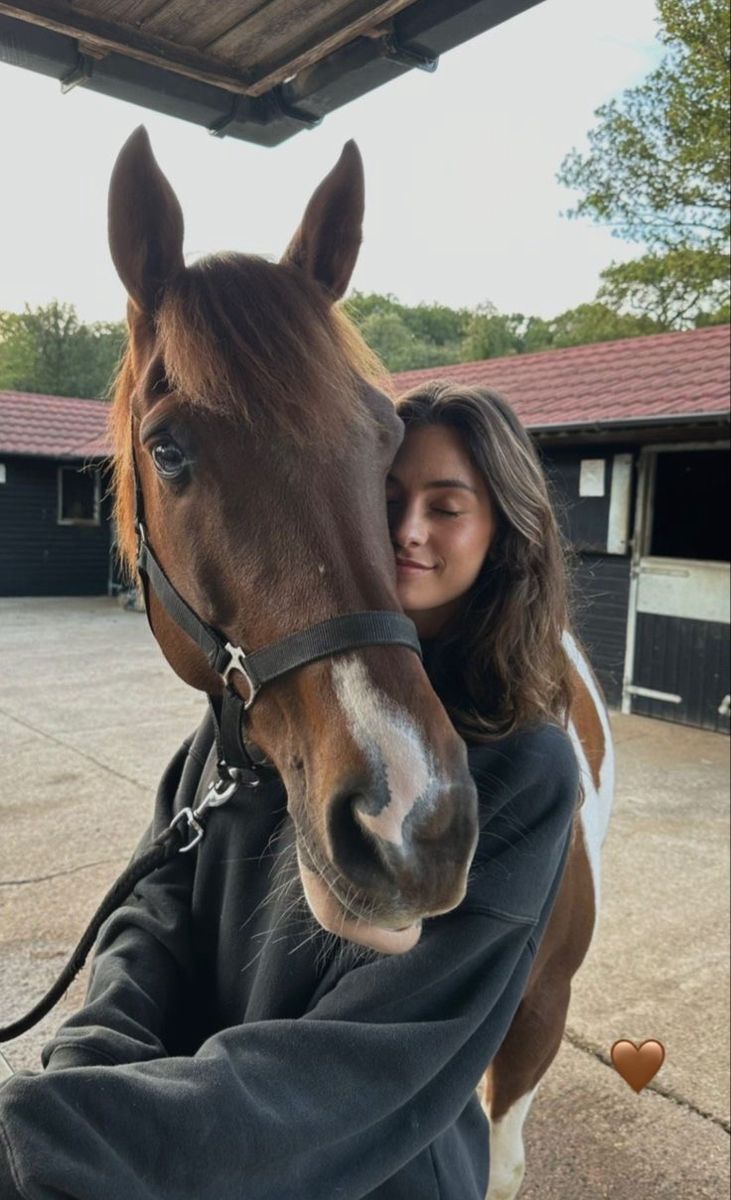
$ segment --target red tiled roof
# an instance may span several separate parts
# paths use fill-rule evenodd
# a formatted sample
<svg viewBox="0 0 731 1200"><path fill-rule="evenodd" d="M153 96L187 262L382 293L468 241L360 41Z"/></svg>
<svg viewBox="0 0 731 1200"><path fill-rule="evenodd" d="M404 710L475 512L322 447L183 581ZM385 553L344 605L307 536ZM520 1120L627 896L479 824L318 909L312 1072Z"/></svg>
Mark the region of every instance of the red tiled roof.
<svg viewBox="0 0 731 1200"><path fill-rule="evenodd" d="M421 370L403 372L393 376L398 394L436 377L463 385L491 387L505 397L528 428L591 424L701 415L728 415L731 386L728 325L684 332L660 334Z"/></svg>
<svg viewBox="0 0 731 1200"><path fill-rule="evenodd" d="M43 457L83 459L108 456L110 451L106 433L106 425L109 406L104 401L4 391L0 391L0 452Z"/></svg>
<svg viewBox="0 0 731 1200"><path fill-rule="evenodd" d="M399 393L428 380L439 378L467 385L489 386L502 393L530 429L677 417L728 415L731 384L729 364L729 327L722 326L692 331L656 335L400 373L392 378ZM107 404L101 401L0 391L0 452L59 458L105 457L111 452L106 432Z"/></svg>

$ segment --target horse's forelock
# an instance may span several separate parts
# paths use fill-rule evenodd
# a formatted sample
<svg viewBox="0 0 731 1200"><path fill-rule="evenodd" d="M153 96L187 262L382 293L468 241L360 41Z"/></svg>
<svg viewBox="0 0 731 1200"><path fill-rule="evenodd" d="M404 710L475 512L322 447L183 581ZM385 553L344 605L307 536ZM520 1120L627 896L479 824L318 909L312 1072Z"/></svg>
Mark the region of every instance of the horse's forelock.
<svg viewBox="0 0 731 1200"><path fill-rule="evenodd" d="M169 284L156 317L157 339L169 383L195 409L217 413L322 456L332 457L353 432L371 421L370 413L358 395L358 378L385 387L385 372L345 314L336 308L295 268L274 265L260 258L240 255L220 255L198 261ZM136 551L130 410L135 381L129 350L118 374L110 423L115 455L114 486L118 549L122 561L133 574Z"/></svg>
<svg viewBox="0 0 731 1200"><path fill-rule="evenodd" d="M357 394L353 369L324 295L295 268L282 267L252 256L223 255L201 260L174 281L165 293L157 319L158 339L170 383L191 405L244 422L268 435L282 434L297 445L333 451L353 427L367 419Z"/></svg>

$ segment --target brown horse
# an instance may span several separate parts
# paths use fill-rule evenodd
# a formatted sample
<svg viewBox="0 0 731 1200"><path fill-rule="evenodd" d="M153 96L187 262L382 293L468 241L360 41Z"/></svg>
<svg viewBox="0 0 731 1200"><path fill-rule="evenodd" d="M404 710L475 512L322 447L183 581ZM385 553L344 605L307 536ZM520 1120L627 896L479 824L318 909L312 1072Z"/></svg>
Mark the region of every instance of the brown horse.
<svg viewBox="0 0 731 1200"><path fill-rule="evenodd" d="M506 1037L478 1088L490 1125L491 1168L487 1200L516 1200L524 1177L525 1163L522 1129L538 1084L558 1051L565 1027L571 991L571 980L588 951L599 910L602 848L610 815L614 789L614 755L612 737L604 699L589 664L573 637L567 633L563 642L573 664L574 699L568 728L579 763L584 801L575 815L572 839L562 883L522 999Z"/></svg>
<svg viewBox="0 0 731 1200"><path fill-rule="evenodd" d="M128 565L135 563L135 469L141 487L147 537L171 583L198 616L248 653L341 614L366 611L400 612L386 516L384 476L404 433L392 404L369 378L367 350L334 306L348 285L361 240L364 187L360 155L352 142L316 191L280 264L234 253L184 265L183 220L179 203L152 155L147 134L139 128L117 158L110 189L109 228L112 257L128 293L129 346L120 374L112 412L118 539ZM464 749L413 651L396 645L370 647L304 666L265 687L249 712L249 736L275 764L286 786L304 892L315 917L325 929L373 948L402 953L417 942L422 918L449 911L461 901L477 837L477 803ZM222 682L201 651L150 591L149 620L163 653L182 680L210 695L221 694ZM247 698L244 676L234 671L230 681Z"/></svg>

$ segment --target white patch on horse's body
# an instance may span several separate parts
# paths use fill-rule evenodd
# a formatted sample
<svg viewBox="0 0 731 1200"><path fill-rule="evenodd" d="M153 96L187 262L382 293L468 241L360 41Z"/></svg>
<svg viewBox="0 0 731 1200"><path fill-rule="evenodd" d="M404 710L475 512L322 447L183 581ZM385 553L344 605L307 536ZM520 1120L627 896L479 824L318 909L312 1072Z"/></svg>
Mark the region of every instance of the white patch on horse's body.
<svg viewBox="0 0 731 1200"><path fill-rule="evenodd" d="M585 749L574 721L570 721L568 729L577 758L584 792L584 801L579 811L584 842L593 882L595 901L595 932L600 908L601 878L601 852L607 831L613 799L615 764L612 732L604 702L598 689L588 662L569 632L565 632L563 639L564 648L587 690L600 722L604 743L597 787ZM513 1101L509 1109L493 1124L487 1106L483 1105L490 1121L490 1178L486 1200L516 1200L525 1173L525 1155L522 1130L538 1085ZM504 1073L510 1070L503 1059L501 1069ZM540 978L536 986L541 986Z"/></svg>
<svg viewBox="0 0 731 1200"><path fill-rule="evenodd" d="M573 721L569 722L569 731L578 761L585 797L580 813L585 844L594 886L597 921L600 910L601 886L601 850L606 837L613 800L615 776L615 760L612 733L607 712L588 663L569 632L563 634L563 646L586 687L597 711L604 736L604 754L600 770L600 784L596 786L586 754Z"/></svg>
<svg viewBox="0 0 731 1200"><path fill-rule="evenodd" d="M369 761L376 754L385 771L389 800L379 813L371 814L359 810L358 819L374 835L399 847L403 845L403 824L417 801L428 801L439 791L432 760L417 727L405 711L398 708L374 686L362 661L351 655L332 662L332 675L335 692L342 707L351 736Z"/></svg>
<svg viewBox="0 0 731 1200"><path fill-rule="evenodd" d="M486 1200L514 1200L521 1186L525 1171L525 1154L522 1133L524 1122L537 1089L534 1088L516 1101L508 1111L494 1123L490 1120L490 1170L489 1183Z"/></svg>

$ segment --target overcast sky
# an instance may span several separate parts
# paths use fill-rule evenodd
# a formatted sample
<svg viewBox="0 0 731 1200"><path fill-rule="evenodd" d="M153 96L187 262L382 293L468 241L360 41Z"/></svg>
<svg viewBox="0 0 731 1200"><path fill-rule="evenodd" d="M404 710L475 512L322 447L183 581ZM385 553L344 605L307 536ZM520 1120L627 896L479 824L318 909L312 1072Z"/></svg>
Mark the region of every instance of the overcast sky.
<svg viewBox="0 0 731 1200"><path fill-rule="evenodd" d="M63 97L57 81L0 64L0 308L16 310L56 298L73 302L85 320L120 318L124 297L107 253L105 220L108 178L119 147L135 126L145 121L157 156L181 200L186 220L186 253L190 258L222 248L279 257L311 192L336 159L345 140L355 137L365 159L367 190L365 240L352 285L364 291L391 292L407 303L437 301L457 306L491 301L502 311L550 316L594 297L600 270L612 260L630 258L640 252L590 224L561 217L572 196L554 180L563 156L575 145L584 146L596 107L641 80L659 59L654 0L546 0L536 7L444 56L435 75L414 71L326 117L322 125L271 150L211 137L201 128L77 88Z"/></svg>

